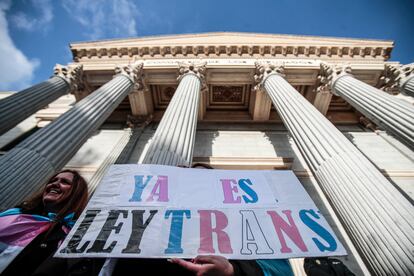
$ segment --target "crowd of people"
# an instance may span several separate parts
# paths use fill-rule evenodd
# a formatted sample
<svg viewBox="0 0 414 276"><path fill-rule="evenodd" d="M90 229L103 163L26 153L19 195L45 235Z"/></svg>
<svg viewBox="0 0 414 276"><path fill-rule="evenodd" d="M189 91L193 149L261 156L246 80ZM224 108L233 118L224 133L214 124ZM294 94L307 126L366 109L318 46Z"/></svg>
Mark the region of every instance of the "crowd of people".
<svg viewBox="0 0 414 276"><path fill-rule="evenodd" d="M108 275L105 271L105 259L99 258L78 258L70 259L53 257L60 244L68 233L85 207L89 198L86 180L76 171L72 170L63 170L50 178L41 191L37 193L14 208L6 210L0 214L0 275L61 275ZM224 275L294 275L287 259L257 260L229 260L221 256L203 255L190 260L178 259L118 259L110 270L111 275L144 275L149 270L154 275ZM332 273L327 270L322 270L325 274L321 274L321 262L317 262L310 259L305 262L308 275L353 275L349 270L337 271L331 269ZM213 169L205 164L195 164L193 168Z"/></svg>

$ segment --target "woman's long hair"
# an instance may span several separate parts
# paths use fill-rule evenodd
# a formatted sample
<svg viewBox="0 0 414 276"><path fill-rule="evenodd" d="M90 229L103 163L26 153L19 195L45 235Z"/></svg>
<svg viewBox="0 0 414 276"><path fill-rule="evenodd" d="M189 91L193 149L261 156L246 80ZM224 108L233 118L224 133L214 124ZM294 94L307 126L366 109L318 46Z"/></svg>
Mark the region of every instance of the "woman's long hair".
<svg viewBox="0 0 414 276"><path fill-rule="evenodd" d="M74 214L74 218L77 219L85 207L88 201L88 191L87 184L85 180L77 171L73 170L66 169L57 173L50 178L44 186L44 188L39 192L35 194L28 199L24 201L19 205L17 207L21 208L23 213L45 215L45 207L43 201L43 193L45 188L47 184L51 182L58 174L66 172L71 173L73 176L72 185L69 196L61 209L57 213L57 220L64 218L67 215L73 212Z"/></svg>

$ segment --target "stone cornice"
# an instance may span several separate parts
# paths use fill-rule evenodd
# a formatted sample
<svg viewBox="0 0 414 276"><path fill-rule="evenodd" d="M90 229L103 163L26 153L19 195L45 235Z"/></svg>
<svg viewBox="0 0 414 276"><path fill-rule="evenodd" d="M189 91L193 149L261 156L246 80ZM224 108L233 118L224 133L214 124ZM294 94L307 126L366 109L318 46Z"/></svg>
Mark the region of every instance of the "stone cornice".
<svg viewBox="0 0 414 276"><path fill-rule="evenodd" d="M274 57L329 58L375 59L387 60L393 48L393 42L385 40L359 39L292 35L219 32L215 33L158 36L135 38L106 40L74 43L70 45L75 61L96 57L99 58L124 57L137 57L149 59L164 57L178 58L189 57L239 57Z"/></svg>
<svg viewBox="0 0 414 276"><path fill-rule="evenodd" d="M228 57L232 56L249 57L308 57L312 58L335 57L364 58L368 57L377 58L379 57L386 60L390 57L392 47L382 46L377 47L360 45L361 46L322 46L296 45L270 45L223 44L219 45L171 45L149 46L113 47L106 47L102 46L94 47L86 47L72 48L73 57L75 61L80 59L96 57L98 58L125 57L137 57L144 58L167 57L178 58L187 57Z"/></svg>

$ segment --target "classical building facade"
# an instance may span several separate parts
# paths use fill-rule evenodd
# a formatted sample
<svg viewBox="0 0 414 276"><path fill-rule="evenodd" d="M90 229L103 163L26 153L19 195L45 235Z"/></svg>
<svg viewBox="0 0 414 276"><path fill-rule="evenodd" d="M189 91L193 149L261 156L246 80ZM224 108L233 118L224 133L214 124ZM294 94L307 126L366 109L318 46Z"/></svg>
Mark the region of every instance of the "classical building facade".
<svg viewBox="0 0 414 276"><path fill-rule="evenodd" d="M234 33L209 33L204 34L164 36L72 43L73 63L55 67L55 75L48 80L12 95L3 94L0 104L0 194L2 207L12 206L40 187L48 177L64 167L78 169L89 179L91 192L95 188L108 166L115 163L145 163L189 166L195 162L204 162L221 169L292 169L346 247L350 255L341 258L356 274L409 275L414 273L414 217L413 213L414 171L414 65L388 61L393 47L392 41L280 35ZM304 274L300 259L291 261L297 275Z"/></svg>

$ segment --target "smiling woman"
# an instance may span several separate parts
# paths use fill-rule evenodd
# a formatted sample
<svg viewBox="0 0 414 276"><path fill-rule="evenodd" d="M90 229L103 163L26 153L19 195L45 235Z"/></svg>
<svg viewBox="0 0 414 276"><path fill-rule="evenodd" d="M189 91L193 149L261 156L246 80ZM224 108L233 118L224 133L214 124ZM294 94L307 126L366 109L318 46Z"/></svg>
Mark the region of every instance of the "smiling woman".
<svg viewBox="0 0 414 276"><path fill-rule="evenodd" d="M72 189L72 184L74 176L71 172L61 172L49 181L45 188L43 192L43 204L45 207L45 209L53 210L53 211L61 209L61 206L66 200L69 196Z"/></svg>
<svg viewBox="0 0 414 276"><path fill-rule="evenodd" d="M42 215L46 215L51 212L56 213L58 220L69 214L74 212L74 219L79 216L86 205L88 197L87 190L87 186L86 182L78 172L73 170L63 170L50 178L43 190L21 204L18 207L22 209L23 213L26 213Z"/></svg>
<svg viewBox="0 0 414 276"><path fill-rule="evenodd" d="M78 172L71 170L63 170L50 178L42 190L16 207L0 214L0 274L5 275L46 275L58 273L64 275L70 271L74 271L81 267L85 264L75 262L71 268L66 260L53 258L55 251L85 207L88 199L87 183Z"/></svg>

